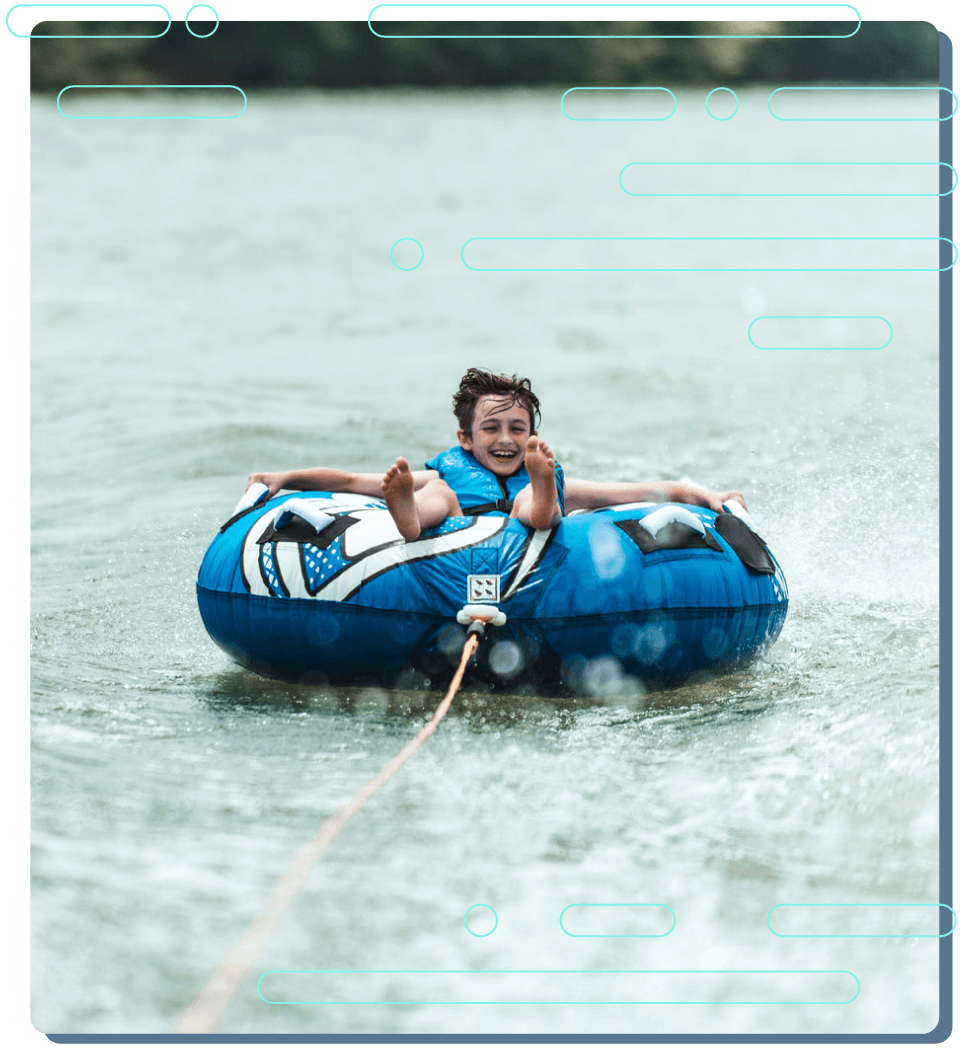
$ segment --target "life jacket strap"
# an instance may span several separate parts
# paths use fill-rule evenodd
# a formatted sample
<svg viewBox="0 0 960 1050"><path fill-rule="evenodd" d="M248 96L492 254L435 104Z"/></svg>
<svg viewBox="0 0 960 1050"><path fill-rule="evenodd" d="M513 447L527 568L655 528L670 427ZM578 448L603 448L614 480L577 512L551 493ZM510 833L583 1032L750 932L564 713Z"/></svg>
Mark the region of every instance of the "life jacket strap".
<svg viewBox="0 0 960 1050"><path fill-rule="evenodd" d="M464 515L469 516L496 512L500 512L509 514L513 506L513 501L501 498L493 502L462 509Z"/></svg>

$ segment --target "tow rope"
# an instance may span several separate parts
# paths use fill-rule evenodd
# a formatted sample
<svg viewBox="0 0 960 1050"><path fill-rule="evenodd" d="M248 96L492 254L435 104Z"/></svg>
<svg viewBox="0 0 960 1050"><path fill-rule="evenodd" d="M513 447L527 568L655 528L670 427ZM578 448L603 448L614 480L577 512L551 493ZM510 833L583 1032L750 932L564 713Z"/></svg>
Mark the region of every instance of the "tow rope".
<svg viewBox="0 0 960 1050"><path fill-rule="evenodd" d="M489 606L467 605L457 615L458 622L469 625L460 661L446 694L430 720L410 742L342 807L321 825L314 837L296 857L288 870L276 884L263 911L253 919L244 936L225 956L195 999L181 1014L174 1031L178 1034L213 1033L220 1023L223 1013L248 977L257 957L278 925L284 909L292 902L304 883L311 868L353 817L371 797L393 777L434 731L449 709L461 685L467 666L477 649L487 623L502 624L507 618L498 608Z"/></svg>

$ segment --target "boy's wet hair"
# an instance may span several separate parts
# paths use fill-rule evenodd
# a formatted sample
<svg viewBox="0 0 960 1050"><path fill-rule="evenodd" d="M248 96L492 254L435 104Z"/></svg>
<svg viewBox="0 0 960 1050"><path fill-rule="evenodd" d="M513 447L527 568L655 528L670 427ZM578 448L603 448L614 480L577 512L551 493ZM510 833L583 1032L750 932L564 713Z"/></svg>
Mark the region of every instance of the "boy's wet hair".
<svg viewBox="0 0 960 1050"><path fill-rule="evenodd" d="M536 430L540 420L539 398L532 392L530 379L493 373L471 367L463 377L453 399L453 409L461 429L470 435L474 420L476 403L480 398L490 395L507 399L524 407L529 413L532 430Z"/></svg>

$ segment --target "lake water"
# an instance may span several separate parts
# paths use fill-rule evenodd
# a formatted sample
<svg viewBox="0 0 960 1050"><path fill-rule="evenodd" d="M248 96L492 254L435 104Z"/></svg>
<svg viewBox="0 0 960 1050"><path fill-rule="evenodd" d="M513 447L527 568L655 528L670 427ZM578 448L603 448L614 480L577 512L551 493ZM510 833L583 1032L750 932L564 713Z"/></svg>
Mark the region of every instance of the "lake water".
<svg viewBox="0 0 960 1050"><path fill-rule="evenodd" d="M450 394L470 364L529 375L544 405L542 431L570 476L614 480L680 477L745 493L754 521L786 570L792 604L780 641L749 669L669 692L563 699L464 692L429 743L352 823L315 868L223 1020L221 1033L923 1033L938 1023L938 938L773 937L765 917L777 903L931 904L941 899L938 871L938 349L936 273L471 272L459 256L469 237L936 237L936 197L628 197L617 183L623 165L641 160L936 161L937 124L777 123L760 88L741 92L737 118L720 123L705 113L703 91L678 92L677 115L662 123L575 123L560 114L557 91L254 94L240 120L66 121L47 97L33 100L32 583L33 1024L46 1033L167 1033L314 831L413 736L440 699L435 693L288 686L241 671L205 636L193 589L203 551L242 493L248 472L316 464L380 471L401 453L417 465L454 441ZM530 1005L383 1005L410 976L367 974L356 987L369 1005L266 1005L255 990L262 971L351 970L851 970L861 983L853 1003L841 974L812 994L795 971L752 1000L743 974L685 976L649 995L698 1005L572 1005L557 978L518 974L514 991ZM884 349L757 349L746 337L751 320L766 315L884 316L894 336ZM677 915L674 931L661 938L568 938L557 919L570 903L665 903ZM484 999L476 974L422 976L421 998ZM937 933L936 916L880 930L851 909L832 932ZM497 910L498 929L482 939L466 931L464 914L480 901ZM390 246L405 236L423 244L423 265L405 272L390 263ZM330 983L308 975L292 997L323 1001ZM838 346L858 346L855 321L832 327ZM887 246L864 242L868 264L883 268ZM202 98L178 111L201 116Z"/></svg>

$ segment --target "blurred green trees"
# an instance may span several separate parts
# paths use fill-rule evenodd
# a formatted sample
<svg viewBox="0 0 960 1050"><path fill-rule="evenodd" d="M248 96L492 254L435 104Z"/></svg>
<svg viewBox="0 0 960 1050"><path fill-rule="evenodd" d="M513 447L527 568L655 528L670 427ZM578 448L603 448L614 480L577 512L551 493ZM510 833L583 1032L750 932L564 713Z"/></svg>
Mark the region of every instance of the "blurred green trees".
<svg viewBox="0 0 960 1050"><path fill-rule="evenodd" d="M585 34L600 32L610 23L486 23L483 32L533 33L537 39L383 39L371 33L366 22L222 22L211 38L197 39L177 22L159 39L35 39L31 41L31 88L36 91L57 91L68 84L181 83L231 83L243 87L344 87L403 85L437 86L555 84L567 87L576 85L711 84L842 82L862 84L937 84L940 52L936 28L925 22L867 22L849 39L591 39ZM157 33L163 24L100 23L43 23L35 33ZM656 32L697 32L705 23L657 23ZM822 23L790 24L794 33L813 34L838 31ZM410 32L463 32L465 27L417 23ZM579 32L585 35L572 39L543 39L542 33ZM207 32L213 24L192 24L196 32ZM639 22L633 32L652 31Z"/></svg>

